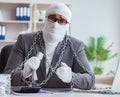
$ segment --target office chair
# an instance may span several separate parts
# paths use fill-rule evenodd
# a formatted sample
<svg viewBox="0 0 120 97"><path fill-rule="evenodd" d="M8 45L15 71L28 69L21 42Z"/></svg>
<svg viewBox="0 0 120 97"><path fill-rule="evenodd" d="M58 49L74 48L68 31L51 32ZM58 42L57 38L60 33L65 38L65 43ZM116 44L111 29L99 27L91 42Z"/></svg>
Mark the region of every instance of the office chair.
<svg viewBox="0 0 120 97"><path fill-rule="evenodd" d="M13 44L9 44L5 46L1 49L0 58L0 73L2 73L7 63L7 61L9 57L11 50L13 46Z"/></svg>

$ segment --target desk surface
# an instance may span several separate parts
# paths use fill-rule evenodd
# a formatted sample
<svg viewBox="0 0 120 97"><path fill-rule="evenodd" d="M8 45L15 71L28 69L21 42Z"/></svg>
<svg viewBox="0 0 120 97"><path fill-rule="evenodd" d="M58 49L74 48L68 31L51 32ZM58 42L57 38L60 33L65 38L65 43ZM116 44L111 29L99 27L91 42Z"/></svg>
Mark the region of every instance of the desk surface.
<svg viewBox="0 0 120 97"><path fill-rule="evenodd" d="M35 93L28 93L24 94L18 93L12 93L11 95L7 96L4 97L120 97L120 94L109 94L95 93L90 93L76 92L71 91L63 92L55 92L51 91L53 92L49 92ZM109 87L108 85L104 85L99 84L96 86L100 88Z"/></svg>
<svg viewBox="0 0 120 97"><path fill-rule="evenodd" d="M120 97L120 95L114 94L104 94L90 93L84 93L72 92L68 92L66 93L46 93L48 94L41 93L27 94L15 94L17 95L13 94L8 97Z"/></svg>

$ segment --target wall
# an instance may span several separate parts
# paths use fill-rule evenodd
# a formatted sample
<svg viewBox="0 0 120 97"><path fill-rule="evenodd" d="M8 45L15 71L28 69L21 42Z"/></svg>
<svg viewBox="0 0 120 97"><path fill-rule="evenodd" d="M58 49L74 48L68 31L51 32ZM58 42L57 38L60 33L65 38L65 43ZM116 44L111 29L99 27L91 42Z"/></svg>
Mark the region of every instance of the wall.
<svg viewBox="0 0 120 97"><path fill-rule="evenodd" d="M119 36L120 28L119 30L120 22L120 14L119 10L120 8L119 3L120 5L120 0L76 0L79 2L76 2L72 1L72 10L73 14L72 27L72 35L73 35L79 39L86 41L90 35L97 37L100 35L105 35L110 43L112 41L115 42L116 47L115 48L117 51L119 47L117 44L119 43Z"/></svg>
<svg viewBox="0 0 120 97"><path fill-rule="evenodd" d="M89 36L93 36L97 37L101 35L105 35L105 36L107 40L106 46L107 46L112 42L114 43L112 48L110 49L114 52L119 52L120 50L120 37L119 39L120 33L120 0L76 0L72 0L72 10L73 14L72 23L72 35L81 40L87 43L88 41ZM104 64L105 71L104 73L108 72L111 68L111 70L116 70L116 66L118 63L118 58L115 58L105 62Z"/></svg>
<svg viewBox="0 0 120 97"><path fill-rule="evenodd" d="M5 0L5 2L25 2L33 2L31 3L40 2L59 2L70 3L72 6L72 12L73 14L71 26L71 35L72 35L77 38L83 41L85 42L83 43L87 43L88 41L89 36L93 36L97 37L101 35L105 35L107 42L106 46L110 44L112 41L114 44L112 48L112 51L115 52L119 52L120 50L120 38L119 40L120 32L120 0ZM116 58L104 63L106 64L104 68L107 68L106 72L109 69L113 69L113 70L117 69L115 67L117 63L118 58ZM0 0L0 1L4 1L2 0Z"/></svg>
<svg viewBox="0 0 120 97"><path fill-rule="evenodd" d="M51 2L55 3L53 2L59 2L68 3L69 2L70 4L71 0L0 0L0 1L9 2L29 2L34 3L41 2L39 3L44 2L48 2L53 3Z"/></svg>

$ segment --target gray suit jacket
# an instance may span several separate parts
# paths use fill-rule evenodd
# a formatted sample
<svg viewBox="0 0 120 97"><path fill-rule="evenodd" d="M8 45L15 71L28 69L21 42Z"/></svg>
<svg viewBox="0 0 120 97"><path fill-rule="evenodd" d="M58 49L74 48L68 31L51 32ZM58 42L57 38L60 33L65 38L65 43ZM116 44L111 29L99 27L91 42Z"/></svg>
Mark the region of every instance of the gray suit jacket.
<svg viewBox="0 0 120 97"><path fill-rule="evenodd" d="M89 64L84 51L84 46L82 42L72 37L70 37L71 42L72 40L74 50L78 57L78 60L76 60L75 56L74 56L72 51L69 45L69 42L64 53L64 55L62 61L63 62L67 64L71 69L73 73L72 81L73 81L74 87L82 89L91 89L94 85L95 78L94 75L89 66ZM24 61L25 57L26 56L28 51L30 47L34 37L37 34L35 33L31 33L29 34L19 35L19 36L15 45L12 50L11 54L8 60L7 65L4 71L4 73L9 73ZM72 83L65 83L60 80L55 73L53 75L48 82L44 85L42 86L45 88L69 88L71 84ZM45 60L45 56L44 56L41 62L40 66L37 71L38 79L38 83L42 82L47 77L46 74ZM22 76L21 72L19 72L12 76L12 81L11 79L12 86L18 86L25 85L25 84L21 78ZM55 51L52 61L52 66L55 66L57 61L60 54L61 44L63 42L60 42L56 48ZM34 48L30 57L35 56L40 50L41 52L40 42L39 44L39 39L37 39L37 43ZM81 67L82 66L86 67L85 68L85 69ZM78 61L79 59L79 63Z"/></svg>

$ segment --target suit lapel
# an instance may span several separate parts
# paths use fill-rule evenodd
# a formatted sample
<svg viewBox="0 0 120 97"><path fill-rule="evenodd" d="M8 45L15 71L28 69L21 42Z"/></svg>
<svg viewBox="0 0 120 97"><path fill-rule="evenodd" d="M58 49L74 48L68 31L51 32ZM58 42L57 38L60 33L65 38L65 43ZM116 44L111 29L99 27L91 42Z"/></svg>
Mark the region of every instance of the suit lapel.
<svg viewBox="0 0 120 97"><path fill-rule="evenodd" d="M45 55L43 56L43 59L41 61L40 67L38 68L38 75L41 75L41 76L39 76L40 80L43 78L44 80L46 76L46 58L45 58ZM41 48L40 41L39 40L37 40L37 45L36 45L37 52L40 52L41 51L42 53L44 53L44 51L42 51L42 48ZM44 42L42 38L42 44L45 49ZM41 78L40 78L41 77Z"/></svg>
<svg viewBox="0 0 120 97"><path fill-rule="evenodd" d="M40 72L38 73L41 73L42 78L45 79L46 75L46 63L45 65L46 61L45 57L44 57L41 62L40 67L40 71L39 69ZM39 74L39 75L40 75L41 74Z"/></svg>

